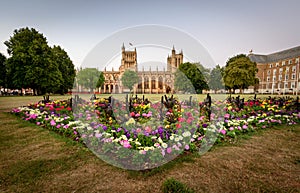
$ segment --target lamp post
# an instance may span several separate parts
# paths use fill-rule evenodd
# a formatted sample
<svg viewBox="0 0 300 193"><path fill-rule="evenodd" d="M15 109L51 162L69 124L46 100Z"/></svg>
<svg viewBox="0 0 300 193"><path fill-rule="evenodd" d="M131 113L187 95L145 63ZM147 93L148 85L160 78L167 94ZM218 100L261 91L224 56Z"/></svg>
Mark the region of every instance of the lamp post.
<svg viewBox="0 0 300 193"><path fill-rule="evenodd" d="M296 96L298 96L299 82L299 60L296 65L297 65L296 68L296 86L297 84L296 89Z"/></svg>

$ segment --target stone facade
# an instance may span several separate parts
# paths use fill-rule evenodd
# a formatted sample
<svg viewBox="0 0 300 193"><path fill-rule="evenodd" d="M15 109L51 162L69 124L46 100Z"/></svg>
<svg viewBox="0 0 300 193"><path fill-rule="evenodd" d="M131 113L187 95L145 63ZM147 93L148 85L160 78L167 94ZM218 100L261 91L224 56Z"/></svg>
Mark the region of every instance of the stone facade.
<svg viewBox="0 0 300 193"><path fill-rule="evenodd" d="M182 50L180 53L176 53L174 46L173 47L171 55L167 57L167 68L160 72L156 66L156 70L151 70L145 71L144 68L140 71L138 71L137 52L136 48L132 51L126 51L123 43L122 50L122 54L121 65L118 71L114 71L114 68L110 71L104 70L105 82L101 89L100 87L99 93L118 93L129 92L129 90L123 87L121 80L120 82L121 77L126 70L132 70L137 72L139 77L139 81L134 88L135 93L149 94L174 93L174 73L181 63L183 63L183 55Z"/></svg>
<svg viewBox="0 0 300 193"><path fill-rule="evenodd" d="M259 93L280 94L290 93L297 94L300 90L299 77L300 75L299 70L300 50L300 46L274 53L267 55L263 55L255 54L251 53L248 55L251 60L252 61L257 63L258 71L257 76L259 80L258 91Z"/></svg>

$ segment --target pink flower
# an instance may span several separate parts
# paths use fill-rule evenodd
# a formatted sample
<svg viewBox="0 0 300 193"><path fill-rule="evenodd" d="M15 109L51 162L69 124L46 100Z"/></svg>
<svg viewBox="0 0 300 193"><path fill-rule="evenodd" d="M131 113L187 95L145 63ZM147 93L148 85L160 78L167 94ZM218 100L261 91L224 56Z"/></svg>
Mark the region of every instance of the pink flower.
<svg viewBox="0 0 300 193"><path fill-rule="evenodd" d="M170 154L172 151L171 147L168 147L167 149L167 153Z"/></svg>
<svg viewBox="0 0 300 193"><path fill-rule="evenodd" d="M230 114L226 114L225 113L224 118L229 119L230 118Z"/></svg>
<svg viewBox="0 0 300 193"><path fill-rule="evenodd" d="M51 126L55 126L56 124L57 123L53 120L51 120L50 123Z"/></svg>
<svg viewBox="0 0 300 193"><path fill-rule="evenodd" d="M136 131L138 133L142 132L141 131L141 128L137 128Z"/></svg>
<svg viewBox="0 0 300 193"><path fill-rule="evenodd" d="M41 123L40 122L36 122L36 125L40 125Z"/></svg>
<svg viewBox="0 0 300 193"><path fill-rule="evenodd" d="M147 126L146 125L145 130L146 132L151 133L152 130L151 127Z"/></svg>
<svg viewBox="0 0 300 193"><path fill-rule="evenodd" d="M161 152L164 158L165 155L165 150L163 149L161 149Z"/></svg>
<svg viewBox="0 0 300 193"><path fill-rule="evenodd" d="M63 128L65 129L69 128L69 125L64 125Z"/></svg>
<svg viewBox="0 0 300 193"><path fill-rule="evenodd" d="M95 135L96 138L100 138L102 135L103 134L97 133Z"/></svg>
<svg viewBox="0 0 300 193"><path fill-rule="evenodd" d="M136 116L134 117L140 117L140 114L138 113L134 115Z"/></svg>
<svg viewBox="0 0 300 193"><path fill-rule="evenodd" d="M145 113L142 114L143 117L147 117L147 114Z"/></svg>
<svg viewBox="0 0 300 193"><path fill-rule="evenodd" d="M231 131L235 130L233 129L235 128L231 126L229 129Z"/></svg>
<svg viewBox="0 0 300 193"><path fill-rule="evenodd" d="M189 150L190 149L189 145L185 145L185 150Z"/></svg>
<svg viewBox="0 0 300 193"><path fill-rule="evenodd" d="M224 135L226 134L226 130L223 129L219 132Z"/></svg>
<svg viewBox="0 0 300 193"><path fill-rule="evenodd" d="M123 147L126 148L130 148L131 147L130 143L126 140L122 141L124 142L120 142L123 143Z"/></svg>
<svg viewBox="0 0 300 193"><path fill-rule="evenodd" d="M249 127L247 125L243 125L242 127L243 129L247 129Z"/></svg>
<svg viewBox="0 0 300 193"><path fill-rule="evenodd" d="M56 127L56 128L60 128L61 126L59 123Z"/></svg>

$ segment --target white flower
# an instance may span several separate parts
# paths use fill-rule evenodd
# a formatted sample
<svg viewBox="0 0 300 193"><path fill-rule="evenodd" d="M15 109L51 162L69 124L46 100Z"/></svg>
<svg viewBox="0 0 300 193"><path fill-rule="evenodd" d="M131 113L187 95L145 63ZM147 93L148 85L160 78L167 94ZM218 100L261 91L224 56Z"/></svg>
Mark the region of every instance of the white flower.
<svg viewBox="0 0 300 193"><path fill-rule="evenodd" d="M191 136L191 133L189 131L185 131L182 135L183 137L187 137Z"/></svg>
<svg viewBox="0 0 300 193"><path fill-rule="evenodd" d="M162 143L162 147L165 149L168 147L167 143Z"/></svg>

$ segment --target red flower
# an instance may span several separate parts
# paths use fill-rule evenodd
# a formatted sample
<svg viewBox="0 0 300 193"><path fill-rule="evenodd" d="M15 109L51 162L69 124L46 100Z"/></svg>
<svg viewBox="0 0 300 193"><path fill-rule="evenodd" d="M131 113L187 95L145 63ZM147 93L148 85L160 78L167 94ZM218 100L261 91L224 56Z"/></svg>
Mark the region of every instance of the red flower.
<svg viewBox="0 0 300 193"><path fill-rule="evenodd" d="M177 129L181 128L181 124L179 122L177 125L176 123L176 128L179 128Z"/></svg>
<svg viewBox="0 0 300 193"><path fill-rule="evenodd" d="M71 107L67 107L66 109L67 111L71 111L73 109Z"/></svg>

